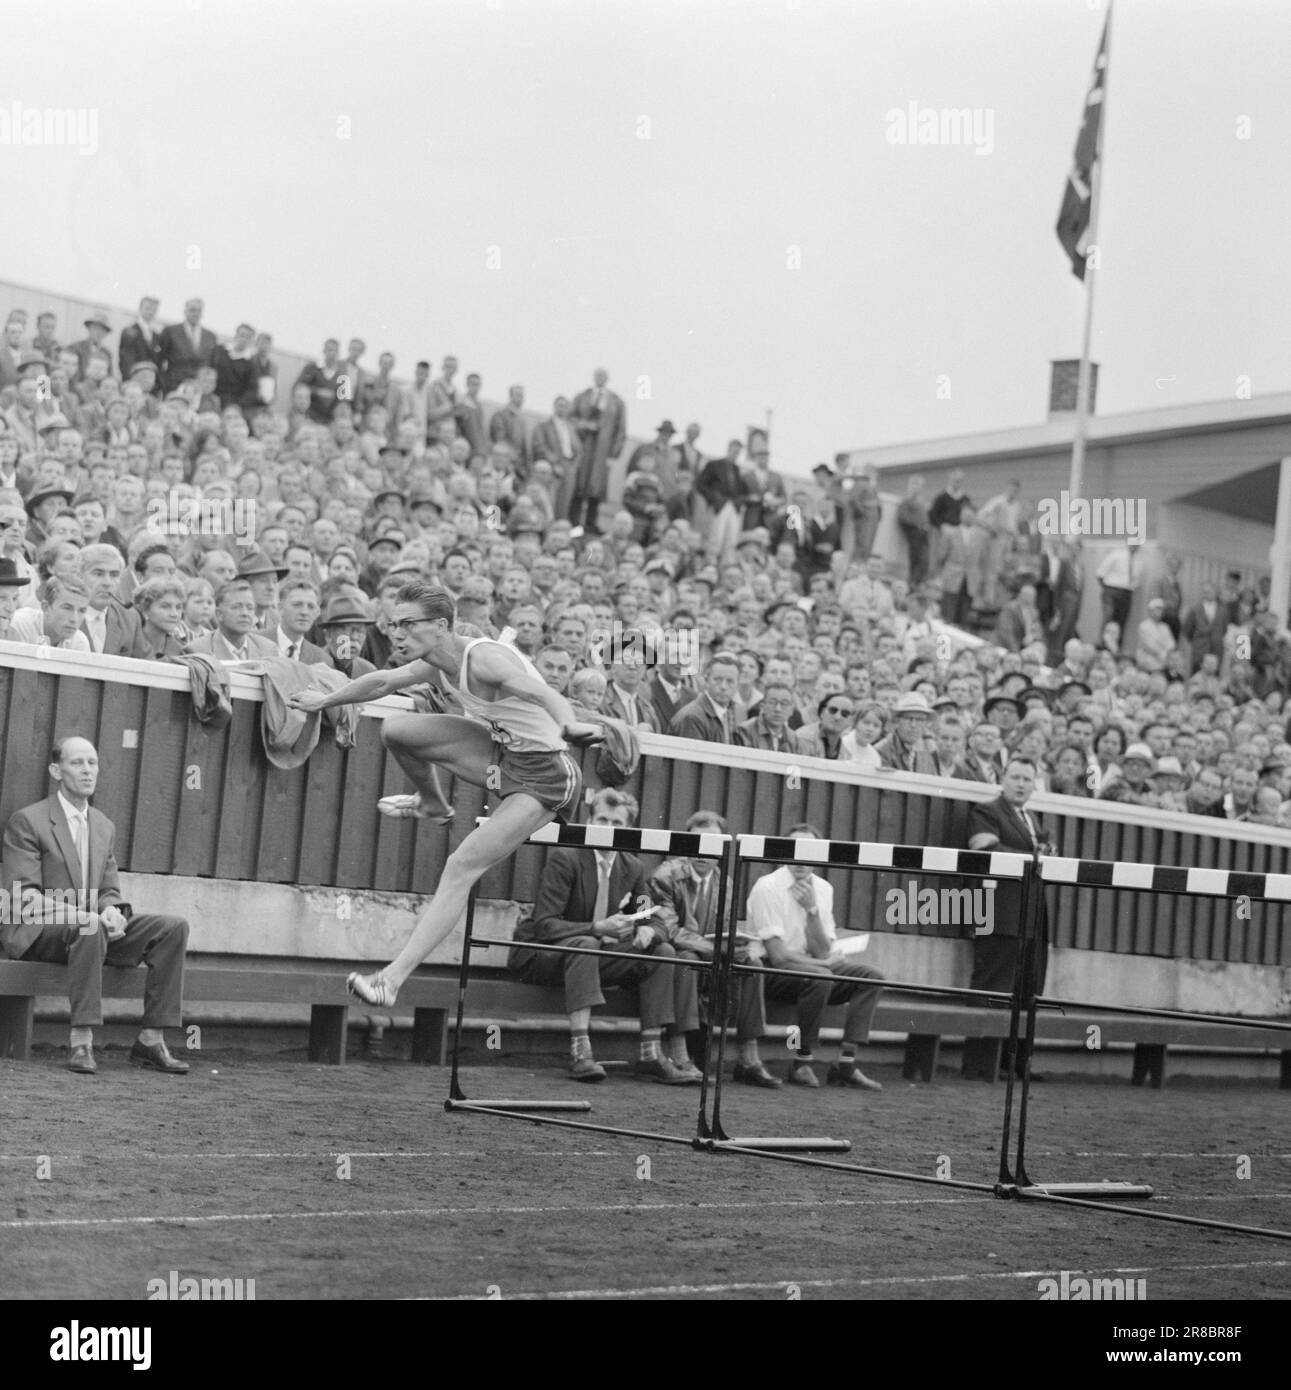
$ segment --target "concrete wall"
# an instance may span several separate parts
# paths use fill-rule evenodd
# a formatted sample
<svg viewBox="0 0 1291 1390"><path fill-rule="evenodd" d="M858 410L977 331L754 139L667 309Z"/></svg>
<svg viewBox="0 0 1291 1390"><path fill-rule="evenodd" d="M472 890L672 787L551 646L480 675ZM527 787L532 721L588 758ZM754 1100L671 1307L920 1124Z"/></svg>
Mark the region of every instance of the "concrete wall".
<svg viewBox="0 0 1291 1390"><path fill-rule="evenodd" d="M143 874L123 874L123 891L138 910L178 914L190 918L192 952L384 962L400 950L425 899L405 894L353 891ZM1123 955L1100 951L1055 948L1051 954L1047 994L1100 1005L1120 1004L1250 1016L1291 1014L1291 967ZM971 971L971 942L965 941L873 932L865 959L894 981L967 986ZM481 902L477 911L475 935L510 940L523 907L515 902ZM429 959L434 964L459 964L463 936L461 926ZM507 951L491 948L471 953L474 968L504 969Z"/></svg>

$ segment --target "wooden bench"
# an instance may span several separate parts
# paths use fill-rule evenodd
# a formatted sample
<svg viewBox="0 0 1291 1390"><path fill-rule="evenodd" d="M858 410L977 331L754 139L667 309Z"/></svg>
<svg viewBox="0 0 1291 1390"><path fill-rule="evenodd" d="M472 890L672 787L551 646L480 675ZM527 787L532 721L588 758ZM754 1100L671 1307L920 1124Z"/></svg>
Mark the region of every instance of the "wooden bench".
<svg viewBox="0 0 1291 1390"><path fill-rule="evenodd" d="M185 975L185 1004L268 1004L308 1006L310 1010L308 1057L312 1062L343 1064L350 1008L384 1013L354 1001L345 990L345 977L354 966L348 962L296 959L190 956ZM1198 1046L1280 1053L1280 1088L1291 1089L1291 1035L1237 1024L1158 1019L1091 1011L1061 1013L1049 1008L1038 1015L1036 1039L1103 1047L1110 1044L1133 1045L1132 1084L1162 1086L1168 1046ZM908 1080L933 1081L943 1037L965 1038L964 1070L994 1082L1008 1028L1008 1010L889 994L881 1000L872 1023L875 1031L905 1035L903 1075ZM66 996L66 970L62 966L0 959L0 1057L29 1058L32 1040L36 996ZM402 988L397 1009L413 1011L412 1060L425 1064L442 1065L447 1055L447 1029L457 1007L457 970L453 967L423 967ZM499 970L474 971L466 1000L471 1018L517 1019L564 1015L563 990L525 984ZM104 968L103 997L143 1000L143 970ZM792 1003L768 1002L768 1024L789 1026L796 1020ZM623 990L606 990L608 1016L622 1015L630 996ZM844 1009L826 1010L826 1026L842 1026Z"/></svg>

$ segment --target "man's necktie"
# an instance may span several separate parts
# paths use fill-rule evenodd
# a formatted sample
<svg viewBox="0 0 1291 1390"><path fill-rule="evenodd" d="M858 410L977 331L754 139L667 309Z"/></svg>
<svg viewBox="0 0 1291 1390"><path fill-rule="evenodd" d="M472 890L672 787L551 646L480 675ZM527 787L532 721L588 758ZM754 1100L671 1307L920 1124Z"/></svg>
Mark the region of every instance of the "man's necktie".
<svg viewBox="0 0 1291 1390"><path fill-rule="evenodd" d="M89 888L89 853L88 836L86 826L86 812L74 817L74 838L77 850L81 880L81 886L83 890Z"/></svg>
<svg viewBox="0 0 1291 1390"><path fill-rule="evenodd" d="M597 857L598 885L592 920L596 922L604 920L609 914L609 880L612 864Z"/></svg>
<svg viewBox="0 0 1291 1390"><path fill-rule="evenodd" d="M287 656L289 660L298 660L300 644L296 641L289 644L287 651Z"/></svg>
<svg viewBox="0 0 1291 1390"><path fill-rule="evenodd" d="M717 874L711 873L701 878L697 893L695 910L697 929L701 935L715 935L713 911L712 883Z"/></svg>

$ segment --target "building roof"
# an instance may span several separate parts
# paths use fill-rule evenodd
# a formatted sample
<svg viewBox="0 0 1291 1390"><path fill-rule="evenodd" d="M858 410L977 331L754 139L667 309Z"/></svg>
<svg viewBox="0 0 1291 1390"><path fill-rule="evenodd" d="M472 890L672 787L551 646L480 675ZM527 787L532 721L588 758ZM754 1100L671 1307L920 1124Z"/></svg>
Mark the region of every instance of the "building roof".
<svg viewBox="0 0 1291 1390"><path fill-rule="evenodd" d="M1262 394L1246 399L1221 400L1169 406L1090 418L1087 429L1087 446L1104 448L1130 443L1237 429L1286 425L1291 431L1291 392ZM1070 456L1075 430L1075 413L1063 413L1041 423L964 435L849 450L849 454L881 470L935 464L943 468L952 464L985 461L999 463L1013 456L1050 454Z"/></svg>

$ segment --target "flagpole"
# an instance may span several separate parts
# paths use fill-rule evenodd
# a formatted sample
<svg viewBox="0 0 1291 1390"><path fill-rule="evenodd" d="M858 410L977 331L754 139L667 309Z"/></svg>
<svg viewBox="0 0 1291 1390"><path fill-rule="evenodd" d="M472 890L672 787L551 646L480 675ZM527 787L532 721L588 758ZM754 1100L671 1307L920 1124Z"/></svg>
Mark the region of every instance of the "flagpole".
<svg viewBox="0 0 1291 1390"><path fill-rule="evenodd" d="M1085 291L1085 309L1082 345L1077 384L1077 405L1069 483L1069 496L1072 504L1082 496L1089 411L1089 389L1092 372L1090 362L1095 278L1101 258L1097 240L1098 219L1101 208L1101 185L1107 125L1108 90L1110 82L1111 6L1109 2L1106 30L1102 84L1102 104L1099 127L1098 148L1094 162L1087 249L1094 248L1093 264L1086 256L1084 283Z"/></svg>

